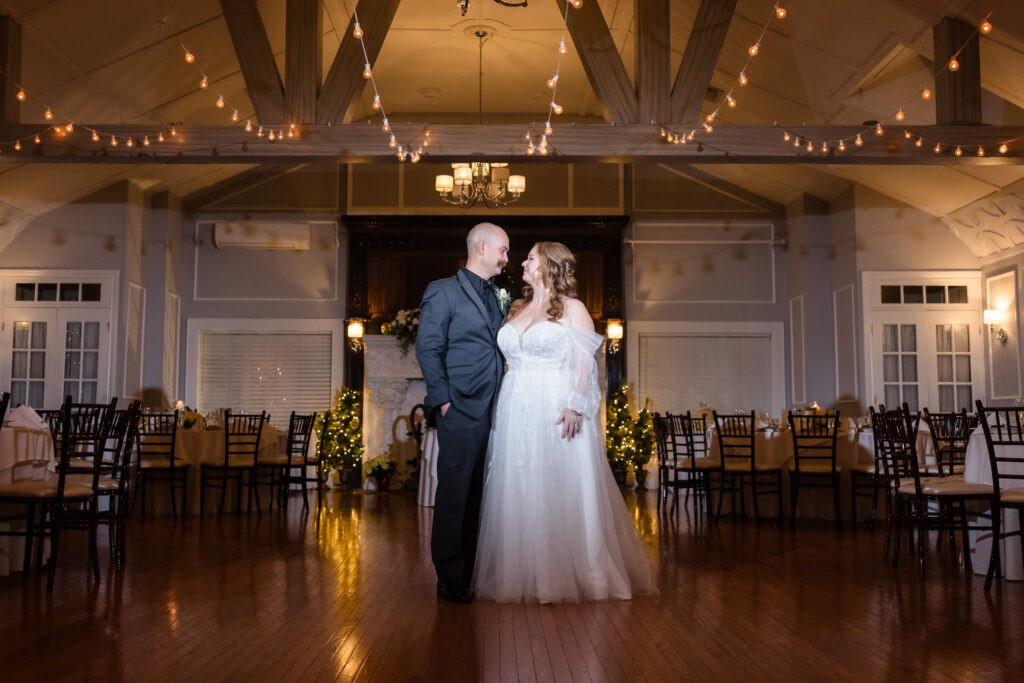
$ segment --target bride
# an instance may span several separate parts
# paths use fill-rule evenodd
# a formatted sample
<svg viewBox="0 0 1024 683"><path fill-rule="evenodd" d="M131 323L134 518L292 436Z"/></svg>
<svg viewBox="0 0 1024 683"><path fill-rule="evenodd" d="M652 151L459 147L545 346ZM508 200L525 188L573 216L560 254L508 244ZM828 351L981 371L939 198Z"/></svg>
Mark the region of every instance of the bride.
<svg viewBox="0 0 1024 683"><path fill-rule="evenodd" d="M524 298L514 301L496 339L508 365L498 396L489 444L473 588L477 597L505 602L525 601L556 602L630 597L634 594L655 592L650 560L605 460L604 435L598 416L600 396L594 355L602 342L583 303L575 298L575 257L564 245L554 242L535 243L524 263Z"/></svg>

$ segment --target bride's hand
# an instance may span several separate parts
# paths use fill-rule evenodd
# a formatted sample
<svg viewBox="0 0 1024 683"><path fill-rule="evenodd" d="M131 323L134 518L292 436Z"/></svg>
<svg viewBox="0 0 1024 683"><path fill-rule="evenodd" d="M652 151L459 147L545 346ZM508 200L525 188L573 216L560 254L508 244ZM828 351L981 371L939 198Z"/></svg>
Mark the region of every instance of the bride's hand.
<svg viewBox="0 0 1024 683"><path fill-rule="evenodd" d="M582 415L570 409L564 409L555 424L562 424L562 432L561 437L571 439L579 433L582 423Z"/></svg>

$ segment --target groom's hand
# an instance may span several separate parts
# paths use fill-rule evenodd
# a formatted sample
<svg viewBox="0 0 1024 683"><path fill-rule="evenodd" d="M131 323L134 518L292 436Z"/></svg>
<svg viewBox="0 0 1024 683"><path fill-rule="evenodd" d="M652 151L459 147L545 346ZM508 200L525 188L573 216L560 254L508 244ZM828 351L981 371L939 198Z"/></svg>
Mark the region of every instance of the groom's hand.
<svg viewBox="0 0 1024 683"><path fill-rule="evenodd" d="M440 409L442 416L445 416L447 411L448 410L450 406L450 402L443 404L440 408Z"/></svg>
<svg viewBox="0 0 1024 683"><path fill-rule="evenodd" d="M561 437L566 438L570 440L579 433L582 422L582 415L570 409L564 409L555 424L562 424L562 430Z"/></svg>

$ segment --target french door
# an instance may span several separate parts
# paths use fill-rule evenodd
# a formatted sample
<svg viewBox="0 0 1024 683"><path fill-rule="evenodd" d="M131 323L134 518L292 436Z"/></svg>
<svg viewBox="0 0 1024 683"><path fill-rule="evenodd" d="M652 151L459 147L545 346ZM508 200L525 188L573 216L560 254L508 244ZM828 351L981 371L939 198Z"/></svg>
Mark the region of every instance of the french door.
<svg viewBox="0 0 1024 683"><path fill-rule="evenodd" d="M877 312L872 316L871 345L872 403L896 408L905 401L913 412L926 406L933 411L947 412L965 409L972 412L974 399L982 394L982 345L980 321L976 312L956 311L932 312L923 311Z"/></svg>

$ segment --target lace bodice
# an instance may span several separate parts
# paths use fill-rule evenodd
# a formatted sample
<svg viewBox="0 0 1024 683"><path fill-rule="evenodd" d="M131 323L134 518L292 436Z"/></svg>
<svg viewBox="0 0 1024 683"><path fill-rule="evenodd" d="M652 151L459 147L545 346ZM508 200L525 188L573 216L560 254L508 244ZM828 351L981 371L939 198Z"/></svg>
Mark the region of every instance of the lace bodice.
<svg viewBox="0 0 1024 683"><path fill-rule="evenodd" d="M499 331L497 338L498 345L505 357L509 370L556 369L564 366L568 361L571 349L568 331L564 325L546 319L533 323L522 335L512 323L506 323Z"/></svg>

